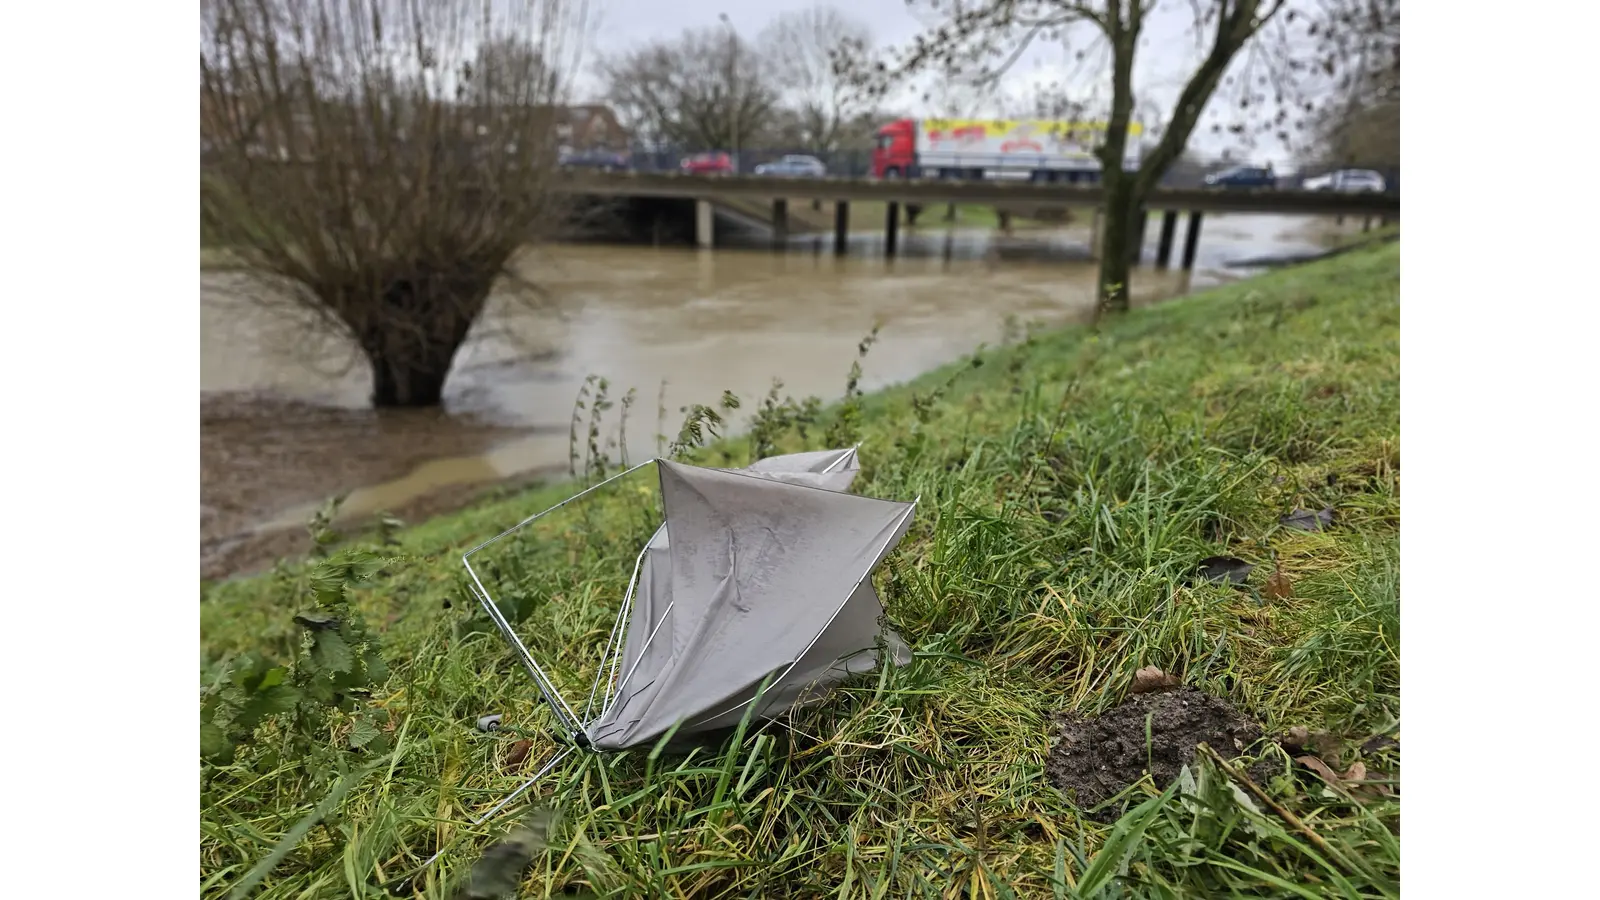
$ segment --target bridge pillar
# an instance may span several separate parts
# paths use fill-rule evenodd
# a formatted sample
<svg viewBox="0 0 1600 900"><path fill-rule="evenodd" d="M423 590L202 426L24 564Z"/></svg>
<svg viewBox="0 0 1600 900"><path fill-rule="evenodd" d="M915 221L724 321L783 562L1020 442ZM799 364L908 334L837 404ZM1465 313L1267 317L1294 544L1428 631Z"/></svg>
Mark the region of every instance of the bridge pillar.
<svg viewBox="0 0 1600 900"><path fill-rule="evenodd" d="M835 202L835 220L834 253L841 256L846 254L849 230L849 201L839 200Z"/></svg>
<svg viewBox="0 0 1600 900"><path fill-rule="evenodd" d="M1134 233L1129 248L1130 263L1135 266L1140 264L1142 257L1142 246L1147 232L1149 213L1147 209L1142 208L1137 212L1133 228Z"/></svg>
<svg viewBox="0 0 1600 900"><path fill-rule="evenodd" d="M1186 271L1192 270L1195 262L1203 217L1203 213L1199 211L1191 211L1190 218L1184 248L1182 262L1182 269Z"/></svg>
<svg viewBox="0 0 1600 900"><path fill-rule="evenodd" d="M900 209L898 202L891 201L886 204L886 226L885 253L888 258L896 255L898 232L899 216Z"/></svg>
<svg viewBox="0 0 1600 900"><path fill-rule="evenodd" d="M1157 265L1164 269L1170 266L1171 257L1179 212L1175 210L1168 210L1163 213L1161 229L1158 240Z"/></svg>
<svg viewBox="0 0 1600 900"><path fill-rule="evenodd" d="M773 199L773 237L775 245L781 246L787 243L788 233L787 199Z"/></svg>
<svg viewBox="0 0 1600 900"><path fill-rule="evenodd" d="M702 249L712 249L714 242L714 219L712 203L708 200L698 198L695 202L696 228L696 245Z"/></svg>

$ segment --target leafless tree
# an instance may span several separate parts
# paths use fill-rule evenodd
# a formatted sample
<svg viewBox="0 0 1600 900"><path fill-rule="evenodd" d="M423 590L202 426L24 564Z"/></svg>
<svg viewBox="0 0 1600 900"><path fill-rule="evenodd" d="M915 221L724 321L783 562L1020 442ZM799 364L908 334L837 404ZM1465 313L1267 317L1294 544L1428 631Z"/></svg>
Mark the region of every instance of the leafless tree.
<svg viewBox="0 0 1600 900"><path fill-rule="evenodd" d="M866 52L872 40L869 28L832 6L819 5L781 14L760 33L756 44L769 66L786 108L791 111L798 126L800 146L820 153L839 149L842 129L854 118L870 106L870 98L834 61L842 56L857 56Z"/></svg>
<svg viewBox="0 0 1600 900"><path fill-rule="evenodd" d="M695 149L737 151L772 126L779 99L761 55L729 26L686 31L676 39L657 41L605 60L600 67L608 98L633 131L648 141Z"/></svg>
<svg viewBox="0 0 1600 900"><path fill-rule="evenodd" d="M1310 141L1303 155L1322 165L1361 165L1399 167L1400 159L1400 0L1322 0L1319 18L1311 26L1325 74L1335 82L1329 102L1311 106Z"/></svg>
<svg viewBox="0 0 1600 900"><path fill-rule="evenodd" d="M552 129L565 79L581 47L584 0L499 0L491 5L452 0L204 0L201 38L202 227L240 267L270 285L272 295L309 310L319 324L350 340L371 365L375 406L437 405L454 358L516 250L557 223L561 208L550 191L555 155Z"/></svg>
<svg viewBox="0 0 1600 900"><path fill-rule="evenodd" d="M1200 61L1185 82L1155 142L1136 171L1123 171L1130 124L1135 121L1134 65L1146 24L1159 0L907 0L935 14L940 19L876 69L876 85L934 68L960 74L980 82L999 79L1035 41L1052 41L1081 48L1095 44L1107 50L1109 97L1103 143L1098 148L1105 194L1105 215L1098 294L1101 311L1126 311L1131 267L1130 247L1137 210L1171 164L1178 159L1205 108L1237 57L1280 17L1288 0L1189 0L1185 7L1193 13L1192 31L1202 51ZM1281 70L1268 69L1241 71L1240 107L1264 108L1263 93L1283 94L1283 85L1272 80ZM1278 52L1266 55L1292 69L1290 54Z"/></svg>

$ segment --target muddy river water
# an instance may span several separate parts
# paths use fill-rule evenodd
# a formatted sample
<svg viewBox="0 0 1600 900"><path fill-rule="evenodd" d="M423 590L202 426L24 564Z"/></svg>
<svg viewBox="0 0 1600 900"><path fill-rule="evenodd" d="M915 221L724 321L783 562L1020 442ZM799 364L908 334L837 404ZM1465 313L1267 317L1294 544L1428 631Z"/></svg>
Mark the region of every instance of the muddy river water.
<svg viewBox="0 0 1600 900"><path fill-rule="evenodd" d="M734 246L716 251L628 246L559 245L528 252L517 268L541 289L536 305L499 296L455 361L442 410L378 412L365 409L371 378L360 358L227 272L201 272L202 396L202 574L209 578L250 570L305 548L305 519L326 496L349 491L343 512L352 521L368 521L382 509L409 521L463 504L486 486L565 472L574 398L590 374L608 378L614 400L633 387L638 397L628 423L630 457L646 459L654 452L658 405L669 411L663 428L675 431L684 404L713 402L728 389L751 405L780 377L787 395L836 398L862 336L878 323L881 337L864 362L864 390L899 383L1001 337L1009 323L1060 323L1084 318L1091 307L1096 267L1087 255L1087 229L1070 227L1002 235L922 229L902 234L900 257L886 261L878 237L859 234L845 257L832 256L829 238L798 237L785 252ZM1335 227L1328 221L1270 216L1208 217L1193 274L1140 268L1133 281L1135 303L1151 302L1253 273L1227 266L1238 259L1312 252L1324 244Z"/></svg>

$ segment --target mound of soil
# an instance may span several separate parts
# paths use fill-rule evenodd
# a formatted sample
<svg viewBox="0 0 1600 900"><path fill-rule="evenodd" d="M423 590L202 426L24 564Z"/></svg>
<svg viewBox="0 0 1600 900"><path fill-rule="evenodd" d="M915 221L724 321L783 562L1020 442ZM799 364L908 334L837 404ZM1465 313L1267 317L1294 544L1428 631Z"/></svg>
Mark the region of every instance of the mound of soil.
<svg viewBox="0 0 1600 900"><path fill-rule="evenodd" d="M1047 776L1084 811L1105 802L1141 778L1148 768L1156 785L1164 789L1174 781L1183 767L1194 763L1197 744L1206 743L1224 758L1233 758L1263 735L1260 726L1224 701L1193 688L1185 687L1163 692L1136 694L1093 720L1069 713L1061 716L1061 738L1047 762ZM1094 815L1102 821L1113 821L1120 812L1110 808Z"/></svg>

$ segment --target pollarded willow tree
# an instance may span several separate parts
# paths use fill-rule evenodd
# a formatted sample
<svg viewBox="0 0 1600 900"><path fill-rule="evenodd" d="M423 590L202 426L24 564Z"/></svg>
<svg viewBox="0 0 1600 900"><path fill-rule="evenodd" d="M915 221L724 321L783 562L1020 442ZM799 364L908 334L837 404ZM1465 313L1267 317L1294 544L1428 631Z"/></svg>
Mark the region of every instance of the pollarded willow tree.
<svg viewBox="0 0 1600 900"><path fill-rule="evenodd" d="M1108 52L1109 103L1104 142L1096 150L1103 169L1104 225L1098 295L1100 311L1123 311L1128 309L1131 244L1138 211L1167 168L1179 159L1202 114L1236 60L1273 23L1283 19L1288 0L1166 0L1166 5L1192 15L1191 34L1200 48L1200 58L1171 107L1157 141L1145 153L1137 170L1124 171L1129 124L1135 120L1135 56L1147 42L1145 29L1162 0L906 0L933 13L938 21L877 67L873 79L882 91L895 80L938 69L979 83L997 80L1036 42L1057 42L1081 49L1100 42ZM1288 32L1281 32L1270 49L1261 45L1260 70L1241 73L1240 108L1279 106L1269 125L1281 126L1288 114L1283 107L1297 102L1300 92L1288 90L1285 81L1308 62L1282 51L1293 43Z"/></svg>
<svg viewBox="0 0 1600 900"><path fill-rule="evenodd" d="M583 0L203 0L201 42L202 227L208 238L225 249L234 266L270 284L269 297L308 309L317 323L347 338L370 363L376 407L437 405L454 358L518 249L560 224L565 206L552 191L566 77L576 66L586 24Z"/></svg>

